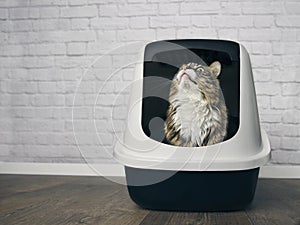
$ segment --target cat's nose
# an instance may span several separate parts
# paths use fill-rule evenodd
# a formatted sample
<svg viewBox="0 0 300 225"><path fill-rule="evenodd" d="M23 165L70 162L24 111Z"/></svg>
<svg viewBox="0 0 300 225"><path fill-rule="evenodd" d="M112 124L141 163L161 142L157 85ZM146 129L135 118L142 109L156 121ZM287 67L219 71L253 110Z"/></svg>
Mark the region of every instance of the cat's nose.
<svg viewBox="0 0 300 225"><path fill-rule="evenodd" d="M182 69L183 67L183 70L185 70L187 69L187 65L183 65Z"/></svg>

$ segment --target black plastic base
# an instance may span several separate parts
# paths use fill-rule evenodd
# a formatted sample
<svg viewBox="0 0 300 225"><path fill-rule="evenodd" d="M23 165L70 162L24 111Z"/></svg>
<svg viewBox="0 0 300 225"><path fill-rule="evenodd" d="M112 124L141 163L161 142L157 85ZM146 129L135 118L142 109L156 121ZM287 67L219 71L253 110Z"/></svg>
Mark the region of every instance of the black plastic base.
<svg viewBox="0 0 300 225"><path fill-rule="evenodd" d="M259 171L259 167L254 169L237 171L205 171L201 172L185 171L181 171L177 172L172 176L167 179L155 184L139 186L128 185L128 189L131 199L138 205L146 209L163 210L190 211L226 211L241 210L247 207L252 202L254 195ZM129 167L125 167L126 177L128 184L138 184L140 179L145 180L147 179L152 180L156 177L170 174L170 171L158 170L141 169Z"/></svg>

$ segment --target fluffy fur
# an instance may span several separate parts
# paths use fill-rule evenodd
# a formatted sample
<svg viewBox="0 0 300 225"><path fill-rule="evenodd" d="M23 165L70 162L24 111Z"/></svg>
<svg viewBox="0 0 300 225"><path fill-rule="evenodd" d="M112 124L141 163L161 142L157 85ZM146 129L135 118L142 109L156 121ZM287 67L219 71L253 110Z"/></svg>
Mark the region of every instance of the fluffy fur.
<svg viewBox="0 0 300 225"><path fill-rule="evenodd" d="M226 135L227 123L227 111L220 86L217 78L221 70L221 64L217 61L208 66L205 66L194 63L189 63L182 66L174 77L171 85L169 99L170 105L167 114L167 118L165 122L165 132L167 141L173 145L182 146L186 146L193 147L211 145L222 141Z"/></svg>

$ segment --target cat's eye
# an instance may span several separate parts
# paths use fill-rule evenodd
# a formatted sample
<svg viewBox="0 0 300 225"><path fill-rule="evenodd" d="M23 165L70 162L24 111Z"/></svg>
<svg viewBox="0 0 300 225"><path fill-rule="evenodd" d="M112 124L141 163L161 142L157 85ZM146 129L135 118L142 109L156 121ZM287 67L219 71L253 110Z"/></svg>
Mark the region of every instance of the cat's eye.
<svg viewBox="0 0 300 225"><path fill-rule="evenodd" d="M198 69L197 67L197 71L202 72L205 70L201 67L199 67Z"/></svg>

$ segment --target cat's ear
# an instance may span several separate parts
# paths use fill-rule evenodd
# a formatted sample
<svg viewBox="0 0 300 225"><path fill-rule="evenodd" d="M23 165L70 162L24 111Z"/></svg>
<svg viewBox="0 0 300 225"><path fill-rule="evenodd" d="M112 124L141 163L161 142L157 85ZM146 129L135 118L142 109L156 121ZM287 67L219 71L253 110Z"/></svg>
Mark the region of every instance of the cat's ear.
<svg viewBox="0 0 300 225"><path fill-rule="evenodd" d="M221 71L221 63L218 61L216 61L212 63L209 67L212 72L216 78L217 77L218 77Z"/></svg>

